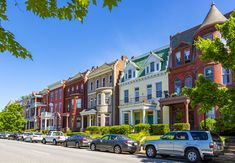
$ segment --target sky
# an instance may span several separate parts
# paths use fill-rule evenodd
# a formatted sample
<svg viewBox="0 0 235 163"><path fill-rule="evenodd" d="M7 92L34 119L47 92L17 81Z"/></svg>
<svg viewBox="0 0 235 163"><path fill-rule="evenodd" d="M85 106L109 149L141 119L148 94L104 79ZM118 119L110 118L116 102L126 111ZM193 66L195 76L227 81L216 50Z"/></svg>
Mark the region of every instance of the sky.
<svg viewBox="0 0 235 163"><path fill-rule="evenodd" d="M15 34L16 40L29 50L33 56L33 61L26 59L17 59L7 52L0 54L0 110L11 100L17 99L24 95L28 95L34 91L39 91L59 80L65 80L74 75L78 72L82 72L94 66L99 66L106 62L111 62L119 58L123 55L130 57L139 55L169 44L169 40L170 36L199 24L203 21L209 10L212 0L166 0L162 1L158 0L122 0L118 7L114 8L111 13L107 8L102 8L101 4L89 7L89 12L83 24L76 20L72 21L62 21L55 19L47 19L43 20L32 13L25 10L25 6L21 3L16 7L13 2L8 1L9 5L7 9L7 14L10 21L2 22L2 26ZM223 13L227 13L235 8L235 0L215 0L216 7Z"/></svg>

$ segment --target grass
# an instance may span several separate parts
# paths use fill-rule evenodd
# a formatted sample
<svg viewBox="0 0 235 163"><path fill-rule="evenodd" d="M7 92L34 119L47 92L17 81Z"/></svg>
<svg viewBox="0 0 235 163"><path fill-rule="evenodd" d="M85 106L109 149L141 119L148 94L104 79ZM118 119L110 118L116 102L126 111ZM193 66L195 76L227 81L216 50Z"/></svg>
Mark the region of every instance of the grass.
<svg viewBox="0 0 235 163"><path fill-rule="evenodd" d="M152 136L147 136L146 140L154 140L161 139L159 138L163 135L150 135Z"/></svg>

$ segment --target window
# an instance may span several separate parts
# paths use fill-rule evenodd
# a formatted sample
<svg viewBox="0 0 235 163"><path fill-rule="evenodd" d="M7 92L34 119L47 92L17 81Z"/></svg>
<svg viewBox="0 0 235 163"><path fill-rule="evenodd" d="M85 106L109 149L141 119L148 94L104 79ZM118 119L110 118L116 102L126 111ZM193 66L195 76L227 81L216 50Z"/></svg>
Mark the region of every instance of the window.
<svg viewBox="0 0 235 163"><path fill-rule="evenodd" d="M162 96L162 82L157 82L156 85L156 98L161 98Z"/></svg>
<svg viewBox="0 0 235 163"><path fill-rule="evenodd" d="M55 98L57 101L58 97L58 90L56 90L55 93Z"/></svg>
<svg viewBox="0 0 235 163"><path fill-rule="evenodd" d="M94 107L95 107L97 103L97 99L95 97L94 102Z"/></svg>
<svg viewBox="0 0 235 163"><path fill-rule="evenodd" d="M71 111L70 110L70 104L68 102L67 107L67 112Z"/></svg>
<svg viewBox="0 0 235 163"><path fill-rule="evenodd" d="M180 65L181 63L181 54L179 50L178 52L176 52L175 56L175 60L176 66Z"/></svg>
<svg viewBox="0 0 235 163"><path fill-rule="evenodd" d="M110 105L111 103L111 94L110 93L106 93L105 96L105 104Z"/></svg>
<svg viewBox="0 0 235 163"><path fill-rule="evenodd" d="M190 88L192 88L192 77L191 76L187 76L185 79L185 87Z"/></svg>
<svg viewBox="0 0 235 163"><path fill-rule="evenodd" d="M74 99L71 100L71 106L73 110L74 107Z"/></svg>
<svg viewBox="0 0 235 163"><path fill-rule="evenodd" d="M109 77L109 83L112 84L113 78L111 74Z"/></svg>
<svg viewBox="0 0 235 163"><path fill-rule="evenodd" d="M51 92L50 95L50 100L53 101L54 97L54 92Z"/></svg>
<svg viewBox="0 0 235 163"><path fill-rule="evenodd" d="M190 50L189 49L185 49L184 52L184 59L185 63L189 63L190 61Z"/></svg>
<svg viewBox="0 0 235 163"><path fill-rule="evenodd" d="M67 90L68 96L70 93L70 88L68 88Z"/></svg>
<svg viewBox="0 0 235 163"><path fill-rule="evenodd" d="M213 66L209 66L211 67L207 67L206 66L205 71L204 73L206 74L204 74L206 79L209 80L214 81L214 71Z"/></svg>
<svg viewBox="0 0 235 163"><path fill-rule="evenodd" d="M103 78L102 81L102 86L105 87L105 80L107 79Z"/></svg>
<svg viewBox="0 0 235 163"><path fill-rule="evenodd" d="M132 77L132 70L128 70L128 79L131 79Z"/></svg>
<svg viewBox="0 0 235 163"><path fill-rule="evenodd" d="M149 67L148 65L145 69L145 73L148 74L149 72Z"/></svg>
<svg viewBox="0 0 235 163"><path fill-rule="evenodd" d="M209 33L203 36L204 39L208 39L212 40L213 38L213 37L212 33Z"/></svg>
<svg viewBox="0 0 235 163"><path fill-rule="evenodd" d="M231 83L231 71L228 69L222 68L222 74L223 84L226 85Z"/></svg>
<svg viewBox="0 0 235 163"><path fill-rule="evenodd" d="M125 78L127 81L127 73L125 73Z"/></svg>
<svg viewBox="0 0 235 163"><path fill-rule="evenodd" d="M110 123L110 115L109 114L105 114L105 126L109 126L110 125L109 121Z"/></svg>
<svg viewBox="0 0 235 163"><path fill-rule="evenodd" d="M126 90L124 92L124 103L128 103L129 101L129 92L130 91Z"/></svg>
<svg viewBox="0 0 235 163"><path fill-rule="evenodd" d="M71 91L72 89L72 93L74 93L74 87L72 87Z"/></svg>
<svg viewBox="0 0 235 163"><path fill-rule="evenodd" d="M136 112L134 113L135 121L135 125L140 123L141 122L140 119L140 112Z"/></svg>
<svg viewBox="0 0 235 163"><path fill-rule="evenodd" d="M79 128L81 127L81 117L79 115L76 119L76 127Z"/></svg>
<svg viewBox="0 0 235 163"><path fill-rule="evenodd" d="M175 136L176 133L174 132L170 132L168 133L167 133L163 136L162 137L163 140L173 140Z"/></svg>
<svg viewBox="0 0 235 163"><path fill-rule="evenodd" d="M134 69L133 73L133 77L136 77L136 73Z"/></svg>
<svg viewBox="0 0 235 163"><path fill-rule="evenodd" d="M60 102L59 105L59 112L62 113L63 112L62 109L62 102Z"/></svg>
<svg viewBox="0 0 235 163"><path fill-rule="evenodd" d="M103 140L108 140L109 139L109 135L107 135L101 138Z"/></svg>
<svg viewBox="0 0 235 163"><path fill-rule="evenodd" d="M60 101L62 98L63 92L62 88L58 91L60 92L59 95Z"/></svg>
<svg viewBox="0 0 235 163"><path fill-rule="evenodd" d="M101 94L98 94L98 98L97 96L98 100L98 105L101 105Z"/></svg>
<svg viewBox="0 0 235 163"><path fill-rule="evenodd" d="M215 108L214 107L208 112L207 112L206 116L207 114L207 118L215 119L216 115L215 112Z"/></svg>
<svg viewBox="0 0 235 163"><path fill-rule="evenodd" d="M90 99L90 104L91 108L95 107L93 105L93 98Z"/></svg>
<svg viewBox="0 0 235 163"><path fill-rule="evenodd" d="M91 82L90 85L90 89L92 92L93 88L93 82Z"/></svg>
<svg viewBox="0 0 235 163"><path fill-rule="evenodd" d="M180 95L181 93L181 80L177 78L176 80L175 78L174 85L174 90L176 94L176 95Z"/></svg>
<svg viewBox="0 0 235 163"><path fill-rule="evenodd" d="M79 86L77 84L76 88L76 92L78 92Z"/></svg>
<svg viewBox="0 0 235 163"><path fill-rule="evenodd" d="M150 72L154 72L155 70L155 64L156 63L152 62L150 64Z"/></svg>
<svg viewBox="0 0 235 163"><path fill-rule="evenodd" d="M124 124L129 124L129 113L124 113Z"/></svg>
<svg viewBox="0 0 235 163"><path fill-rule="evenodd" d="M157 123L161 123L161 111L159 110L157 110Z"/></svg>
<svg viewBox="0 0 235 163"><path fill-rule="evenodd" d="M76 107L77 109L81 108L81 99L79 98L80 99L76 99Z"/></svg>
<svg viewBox="0 0 235 163"><path fill-rule="evenodd" d="M160 71L160 63L156 63L156 71Z"/></svg>
<svg viewBox="0 0 235 163"><path fill-rule="evenodd" d="M96 88L99 88L99 80L96 80Z"/></svg>
<svg viewBox="0 0 235 163"><path fill-rule="evenodd" d="M188 139L188 134L185 132L180 132L176 134L175 137L176 140L188 140L189 138Z"/></svg>
<svg viewBox="0 0 235 163"><path fill-rule="evenodd" d="M190 132L193 139L196 140L208 140L208 134L205 132Z"/></svg>
<svg viewBox="0 0 235 163"><path fill-rule="evenodd" d="M54 108L54 112L58 112L58 104L56 102L54 106L56 106Z"/></svg>
<svg viewBox="0 0 235 163"><path fill-rule="evenodd" d="M84 87L84 85L82 83L80 86L81 91L83 91Z"/></svg>
<svg viewBox="0 0 235 163"><path fill-rule="evenodd" d="M139 87L138 87L136 88L135 89L135 102L139 102Z"/></svg>
<svg viewBox="0 0 235 163"><path fill-rule="evenodd" d="M147 85L147 98L148 100L152 99L152 85L150 84L151 85Z"/></svg>

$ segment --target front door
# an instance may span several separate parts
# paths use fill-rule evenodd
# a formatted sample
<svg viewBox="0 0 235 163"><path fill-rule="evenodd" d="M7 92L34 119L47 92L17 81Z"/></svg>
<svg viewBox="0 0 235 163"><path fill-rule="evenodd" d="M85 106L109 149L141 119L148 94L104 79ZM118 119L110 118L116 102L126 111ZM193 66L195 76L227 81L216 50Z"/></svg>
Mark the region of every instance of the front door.
<svg viewBox="0 0 235 163"><path fill-rule="evenodd" d="M153 124L153 112L148 112L147 119L149 124Z"/></svg>

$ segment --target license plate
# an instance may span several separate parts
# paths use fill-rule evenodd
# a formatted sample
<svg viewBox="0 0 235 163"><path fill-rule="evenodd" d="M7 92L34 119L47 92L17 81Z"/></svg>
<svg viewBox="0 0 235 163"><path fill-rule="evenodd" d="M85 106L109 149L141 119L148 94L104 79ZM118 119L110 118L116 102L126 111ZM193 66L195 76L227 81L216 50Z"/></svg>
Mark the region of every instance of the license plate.
<svg viewBox="0 0 235 163"><path fill-rule="evenodd" d="M138 144L139 143L135 143L133 144L137 146Z"/></svg>

